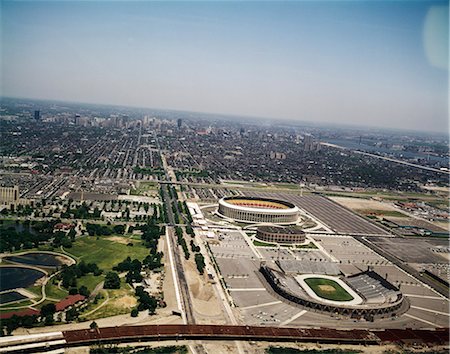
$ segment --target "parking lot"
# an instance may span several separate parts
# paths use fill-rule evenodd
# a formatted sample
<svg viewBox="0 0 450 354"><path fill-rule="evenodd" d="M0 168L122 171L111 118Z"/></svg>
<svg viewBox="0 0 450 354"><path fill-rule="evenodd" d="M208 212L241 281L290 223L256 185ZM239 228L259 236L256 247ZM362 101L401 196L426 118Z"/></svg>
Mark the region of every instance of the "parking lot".
<svg viewBox="0 0 450 354"><path fill-rule="evenodd" d="M371 238L370 241L376 244L388 252L396 256L400 259L406 262L411 263L439 264L440 263L444 264L448 263L448 259L446 259L444 252L440 253L435 251L448 246L448 240L444 239L428 240L420 239L420 237L414 238L403 238L405 239L397 238L393 239L389 238Z"/></svg>
<svg viewBox="0 0 450 354"><path fill-rule="evenodd" d="M449 301L386 260L350 236L311 235L320 249L298 249L262 247L250 246L251 241L246 234L239 231L228 231L226 232L216 232L216 239L207 239L219 268L227 289L240 313L241 323L251 325L312 326L358 328L428 328L448 326L449 316ZM357 274L370 268L399 288L410 302L411 306L407 312L399 317L379 320L373 322L351 319L331 314L316 313L309 309L288 303L268 288L258 271L261 261L276 268L275 261L283 259L287 261L295 259L320 264L320 259L334 262L345 275Z"/></svg>
<svg viewBox="0 0 450 354"><path fill-rule="evenodd" d="M389 236L390 234L386 231L357 215L353 213L349 210L326 198L318 195L307 195L301 196L297 194L283 193L275 193L246 191L245 194L252 197L261 197L285 200L294 204L308 213L330 228L336 233L340 234L361 235L382 235Z"/></svg>

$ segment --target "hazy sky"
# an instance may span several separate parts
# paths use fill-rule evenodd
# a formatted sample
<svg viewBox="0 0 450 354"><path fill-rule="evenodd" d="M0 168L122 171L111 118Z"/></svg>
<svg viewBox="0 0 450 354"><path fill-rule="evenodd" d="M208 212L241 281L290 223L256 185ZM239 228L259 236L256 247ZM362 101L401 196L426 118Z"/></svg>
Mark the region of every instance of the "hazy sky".
<svg viewBox="0 0 450 354"><path fill-rule="evenodd" d="M328 122L440 131L446 131L448 123L448 2L420 1L264 2L64 2L11 2L2 0L1 5L2 96L38 98L247 115L307 121Z"/></svg>

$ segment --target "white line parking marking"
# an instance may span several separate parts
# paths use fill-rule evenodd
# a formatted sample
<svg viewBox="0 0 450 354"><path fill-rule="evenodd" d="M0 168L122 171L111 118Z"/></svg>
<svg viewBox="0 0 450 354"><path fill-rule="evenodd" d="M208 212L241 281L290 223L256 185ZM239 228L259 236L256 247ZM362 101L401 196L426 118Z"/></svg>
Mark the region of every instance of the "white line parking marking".
<svg viewBox="0 0 450 354"><path fill-rule="evenodd" d="M286 325L290 323L300 317L306 313L308 312L305 310L303 310L301 311L285 321L280 324L281 326Z"/></svg>
<svg viewBox="0 0 450 354"><path fill-rule="evenodd" d="M261 307L273 305L275 305L283 302L279 301L275 301L273 302L265 303L253 305L245 307L242 307L241 310L246 310Z"/></svg>
<svg viewBox="0 0 450 354"><path fill-rule="evenodd" d="M403 315L413 319L420 321L439 328L443 328L443 327L428 321L414 316L409 314L407 314Z"/></svg>

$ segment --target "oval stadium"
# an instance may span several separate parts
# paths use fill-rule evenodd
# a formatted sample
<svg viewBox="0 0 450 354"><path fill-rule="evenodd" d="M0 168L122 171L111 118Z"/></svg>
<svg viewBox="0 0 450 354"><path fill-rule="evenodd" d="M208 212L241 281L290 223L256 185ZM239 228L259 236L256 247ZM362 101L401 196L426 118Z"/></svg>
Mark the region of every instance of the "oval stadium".
<svg viewBox="0 0 450 354"><path fill-rule="evenodd" d="M232 219L235 221L246 223L261 223L284 224L296 224L299 218L299 208L293 204L288 202L272 199L244 197L225 197L219 200L219 204L218 213L223 217Z"/></svg>

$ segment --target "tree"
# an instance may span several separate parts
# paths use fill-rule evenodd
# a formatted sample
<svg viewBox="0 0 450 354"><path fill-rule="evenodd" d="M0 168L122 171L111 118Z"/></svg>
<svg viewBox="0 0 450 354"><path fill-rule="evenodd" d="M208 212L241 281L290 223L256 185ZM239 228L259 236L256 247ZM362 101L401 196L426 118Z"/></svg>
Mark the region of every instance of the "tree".
<svg viewBox="0 0 450 354"><path fill-rule="evenodd" d="M133 308L131 312L131 317L137 317L139 312L137 308Z"/></svg>
<svg viewBox="0 0 450 354"><path fill-rule="evenodd" d="M196 253L195 256L195 260L197 268L200 274L203 274L205 266L204 258L202 254L200 253Z"/></svg>
<svg viewBox="0 0 450 354"><path fill-rule="evenodd" d="M80 295L82 295L88 297L90 296L90 292L87 287L83 285L83 286L80 287L78 291Z"/></svg>
<svg viewBox="0 0 450 354"><path fill-rule="evenodd" d="M43 305L41 309L41 316L45 317L49 316L53 316L53 315L56 311L56 307L54 303L49 303L44 305Z"/></svg>
<svg viewBox="0 0 450 354"><path fill-rule="evenodd" d="M69 322L70 322L78 318L79 314L77 309L73 307L74 308L69 309L66 313L66 321Z"/></svg>
<svg viewBox="0 0 450 354"><path fill-rule="evenodd" d="M50 316L50 314L46 316L45 317L44 324L46 325L50 325L54 323L54 318L52 313Z"/></svg>
<svg viewBox="0 0 450 354"><path fill-rule="evenodd" d="M96 322L94 321L90 324L90 328L93 329L99 328L98 327L98 326Z"/></svg>
<svg viewBox="0 0 450 354"><path fill-rule="evenodd" d="M113 231L114 233L123 235L125 231L125 225L116 225L113 227Z"/></svg>
<svg viewBox="0 0 450 354"><path fill-rule="evenodd" d="M106 275L104 283L104 288L107 289L119 289L120 287L120 280L119 275L115 272L108 272Z"/></svg>

